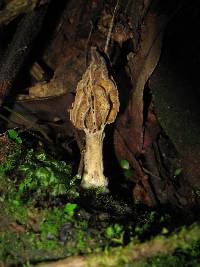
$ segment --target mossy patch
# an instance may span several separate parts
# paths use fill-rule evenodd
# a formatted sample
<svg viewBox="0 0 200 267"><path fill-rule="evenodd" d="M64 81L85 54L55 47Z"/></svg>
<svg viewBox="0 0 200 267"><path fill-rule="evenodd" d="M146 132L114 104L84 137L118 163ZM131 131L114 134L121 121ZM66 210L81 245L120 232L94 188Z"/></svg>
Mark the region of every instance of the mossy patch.
<svg viewBox="0 0 200 267"><path fill-rule="evenodd" d="M72 174L72 162L67 162L55 159L42 148L38 147L34 149L15 143L6 136L4 136L9 148L1 162L0 169L0 189L1 193L0 202L0 257L6 265L21 264L27 261L34 262L43 260L56 259L80 253L90 253L93 251L98 250L112 243L116 245L119 232L115 230L112 235L106 235L106 227L112 227L108 219L105 223L102 215L101 221L97 224L98 218L94 216L94 212L88 213L81 205L80 192L79 187L79 177ZM97 192L95 197L101 203L101 194ZM123 226L119 225L121 232L123 232ZM87 198L83 192L81 198ZM14 145L15 149L11 149Z"/></svg>
<svg viewBox="0 0 200 267"><path fill-rule="evenodd" d="M174 227L172 215L163 211L152 210L119 197L91 190L83 191L79 189L80 180L73 173L73 162L57 159L40 146L33 149L25 145L23 140L22 144L16 144L10 141L10 145L16 149L8 149L1 162L0 169L0 251L0 262L7 266L24 264L28 266L33 263L48 260L55 260L74 255L91 255L89 262L93 262L93 253L102 253L104 261L98 261L103 266L119 266L130 262L130 256L136 245L143 241L143 249L147 249L148 240L156 236L158 244L169 236L169 243L166 247L171 247L173 243L177 244L179 235L170 236ZM110 255L112 259L110 263L119 265L107 265L106 257ZM173 251L178 247L183 247L180 241L177 246L173 247ZM184 240L184 248L188 249ZM187 230L182 229L187 235Z"/></svg>

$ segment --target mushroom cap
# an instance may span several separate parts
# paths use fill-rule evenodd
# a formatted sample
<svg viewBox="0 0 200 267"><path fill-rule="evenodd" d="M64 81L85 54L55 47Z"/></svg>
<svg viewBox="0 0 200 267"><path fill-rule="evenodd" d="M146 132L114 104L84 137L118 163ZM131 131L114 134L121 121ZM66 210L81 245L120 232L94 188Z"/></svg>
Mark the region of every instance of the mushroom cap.
<svg viewBox="0 0 200 267"><path fill-rule="evenodd" d="M114 121L119 110L119 103L118 92L117 87L112 76L110 76L107 67L105 60L100 54L95 47L92 47L91 52L91 62L82 77L77 86L75 100L70 111L70 119L76 128L83 130L87 130L90 132L95 132L103 128L107 124L111 123Z"/></svg>

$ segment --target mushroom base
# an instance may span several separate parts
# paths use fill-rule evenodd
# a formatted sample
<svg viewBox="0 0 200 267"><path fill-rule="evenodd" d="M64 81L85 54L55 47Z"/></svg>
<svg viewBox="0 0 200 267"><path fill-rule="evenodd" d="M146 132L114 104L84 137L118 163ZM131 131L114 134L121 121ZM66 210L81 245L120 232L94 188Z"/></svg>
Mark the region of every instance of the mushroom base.
<svg viewBox="0 0 200 267"><path fill-rule="evenodd" d="M86 146L84 156L84 170L82 178L81 186L88 189L95 188L101 188L101 191L105 192L109 190L107 189L108 183L108 179L104 176L103 171L104 171L103 164L103 145L104 133L103 129L94 133L90 133L89 131L85 131L86 137Z"/></svg>

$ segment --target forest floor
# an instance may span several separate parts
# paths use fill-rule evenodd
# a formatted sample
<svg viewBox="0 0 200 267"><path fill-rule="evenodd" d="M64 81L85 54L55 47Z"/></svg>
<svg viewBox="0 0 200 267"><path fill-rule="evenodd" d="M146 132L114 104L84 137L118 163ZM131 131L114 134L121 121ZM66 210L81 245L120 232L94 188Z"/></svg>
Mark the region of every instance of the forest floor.
<svg viewBox="0 0 200 267"><path fill-rule="evenodd" d="M194 220L189 214L185 215L173 211L166 207L162 207L155 209L149 208L140 203L135 203L130 196L123 197L119 192L104 194L97 191L84 191L79 189L80 177L74 172L75 166L73 161L62 156L54 149L49 149L38 139L31 134L21 134L14 130L10 130L0 137L0 267L17 266L38 266L42 267L51 266L148 266L156 267L167 266L200 266L200 227L198 223L198 215ZM127 162L123 161L122 168L127 169Z"/></svg>

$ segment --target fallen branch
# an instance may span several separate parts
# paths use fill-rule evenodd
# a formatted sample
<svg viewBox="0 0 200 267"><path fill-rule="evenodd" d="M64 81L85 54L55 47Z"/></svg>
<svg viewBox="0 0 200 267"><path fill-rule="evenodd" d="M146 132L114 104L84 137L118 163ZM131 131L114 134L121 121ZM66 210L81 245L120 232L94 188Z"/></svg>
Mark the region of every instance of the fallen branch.
<svg viewBox="0 0 200 267"><path fill-rule="evenodd" d="M172 235L168 236L161 235L157 236L151 240L144 243L134 244L134 241L125 247L121 247L113 248L108 251L102 252L102 253L84 256L75 256L60 260L56 262L40 263L34 266L39 267L99 267L104 266L108 267L121 266L131 262L132 266L136 266L133 264L140 260L149 257L155 256L155 255L160 253L171 254L177 249L185 249L190 247L192 243L200 239L200 225L195 224L187 228L184 227L178 232L173 233Z"/></svg>
<svg viewBox="0 0 200 267"><path fill-rule="evenodd" d="M46 3L48 1L46 0L41 1L39 0L33 0L29 1L25 0L4 0L0 12L0 26L1 24L5 24L5 25L12 21L14 19L21 14L26 13L27 13L34 10L35 7Z"/></svg>

